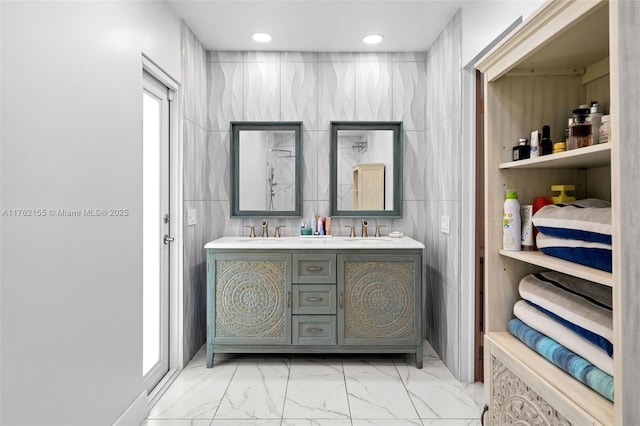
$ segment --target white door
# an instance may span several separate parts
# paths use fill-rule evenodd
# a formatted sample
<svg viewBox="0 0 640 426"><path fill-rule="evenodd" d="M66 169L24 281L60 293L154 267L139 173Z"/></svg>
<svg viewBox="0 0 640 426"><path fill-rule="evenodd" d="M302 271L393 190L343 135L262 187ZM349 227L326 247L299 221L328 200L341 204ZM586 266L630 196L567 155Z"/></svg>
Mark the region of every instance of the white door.
<svg viewBox="0 0 640 426"><path fill-rule="evenodd" d="M142 100L143 112L143 361L142 370L145 388L149 394L169 370L169 253L169 246L172 240L169 211L170 202L169 195L170 188L169 181L169 134L170 94L169 89L144 71Z"/></svg>

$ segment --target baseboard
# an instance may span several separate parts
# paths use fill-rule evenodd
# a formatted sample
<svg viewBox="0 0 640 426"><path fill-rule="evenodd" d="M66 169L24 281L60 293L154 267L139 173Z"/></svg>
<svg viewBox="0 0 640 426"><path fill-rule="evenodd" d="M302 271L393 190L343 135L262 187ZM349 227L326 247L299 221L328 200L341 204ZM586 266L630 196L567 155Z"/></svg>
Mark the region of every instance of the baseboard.
<svg viewBox="0 0 640 426"><path fill-rule="evenodd" d="M113 424L115 426L140 426L146 418L148 413L148 408L147 403L148 397L146 391L143 391L136 399Z"/></svg>

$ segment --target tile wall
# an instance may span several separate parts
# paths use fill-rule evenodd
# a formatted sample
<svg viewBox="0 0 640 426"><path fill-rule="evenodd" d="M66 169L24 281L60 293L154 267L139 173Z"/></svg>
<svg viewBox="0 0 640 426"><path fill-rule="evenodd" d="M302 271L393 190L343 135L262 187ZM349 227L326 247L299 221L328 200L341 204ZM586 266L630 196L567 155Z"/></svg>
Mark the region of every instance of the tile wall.
<svg viewBox="0 0 640 426"><path fill-rule="evenodd" d="M450 370L459 378L460 370L460 353L461 279L460 275L461 261L460 257L461 187L461 156L465 154L462 141L462 66L461 13L457 12L428 50L426 61L427 86L429 93L426 100L426 151L422 158L425 165L424 184L424 212L422 219L426 225L424 244L425 249L427 301L427 338ZM440 231L440 216L450 216L451 234L445 234Z"/></svg>
<svg viewBox="0 0 640 426"><path fill-rule="evenodd" d="M460 71L461 43L460 15L458 12L428 52L386 53L254 52L206 51L185 25L183 56L184 112L184 178L185 210L197 209L197 225L185 227L185 360L189 360L205 340L205 289L206 285L204 243L225 235L243 235L245 225L257 225L260 219L230 219L229 214L229 121L303 121L303 218L310 218L313 211L323 215L329 215L329 165L330 121L335 120L404 121L404 202L402 219L369 220L373 225L382 224L425 243L424 275L426 284L427 334L454 374L458 374L459 256L460 163L461 89ZM297 235L300 219L272 219L269 226L286 225L284 235ZM440 217L443 213L451 216L452 233L446 236L439 231ZM354 224L354 219L336 219L332 222L335 236L345 234L344 225Z"/></svg>
<svg viewBox="0 0 640 426"><path fill-rule="evenodd" d="M215 187L215 182L208 179L207 171L211 169L216 153L207 149L208 138L206 113L208 109L206 96L207 72L206 51L199 41L187 26L183 24L182 61L183 111L184 199L184 217L187 218L187 209L197 209L196 226L184 226L184 270L183 281L184 341L183 354L185 363L189 361L201 346L206 337L206 285L206 261L203 246L209 239L213 225L204 214L208 207L206 200L210 199Z"/></svg>

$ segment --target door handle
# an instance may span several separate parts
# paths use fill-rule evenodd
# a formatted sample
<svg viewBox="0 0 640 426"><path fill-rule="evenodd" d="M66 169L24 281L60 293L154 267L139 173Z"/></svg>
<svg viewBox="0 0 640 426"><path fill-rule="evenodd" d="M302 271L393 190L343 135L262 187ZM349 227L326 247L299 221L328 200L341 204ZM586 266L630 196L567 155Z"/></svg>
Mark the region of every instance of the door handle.
<svg viewBox="0 0 640 426"><path fill-rule="evenodd" d="M323 298L321 297L307 297L306 300L310 302L318 302L323 301Z"/></svg>
<svg viewBox="0 0 640 426"><path fill-rule="evenodd" d="M322 270L324 268L317 266L308 266L307 265L306 270L312 272L317 272Z"/></svg>
<svg viewBox="0 0 640 426"><path fill-rule="evenodd" d="M306 327L306 331L312 333L320 333L324 330L321 328L308 327L307 329Z"/></svg>
<svg viewBox="0 0 640 426"><path fill-rule="evenodd" d="M168 235L165 235L163 241L165 245L166 245L174 241L175 239L175 238Z"/></svg>

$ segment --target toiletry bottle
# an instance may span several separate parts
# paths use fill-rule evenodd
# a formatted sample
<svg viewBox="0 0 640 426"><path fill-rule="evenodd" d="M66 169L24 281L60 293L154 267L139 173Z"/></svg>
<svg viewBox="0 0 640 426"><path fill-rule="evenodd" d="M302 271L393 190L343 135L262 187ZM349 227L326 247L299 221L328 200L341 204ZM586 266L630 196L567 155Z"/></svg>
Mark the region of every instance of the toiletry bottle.
<svg viewBox="0 0 640 426"><path fill-rule="evenodd" d="M592 136L591 145L599 144L599 131L603 115L599 110L599 105L597 101L591 101L590 112L586 118L586 123L591 123L592 127Z"/></svg>
<svg viewBox="0 0 640 426"><path fill-rule="evenodd" d="M520 138L517 145L513 147L512 158L513 161L523 160L524 159L528 159L530 155L530 147L526 138Z"/></svg>
<svg viewBox="0 0 640 426"><path fill-rule="evenodd" d="M608 115L603 115L601 122L601 125L599 131L599 138L598 143L605 143L609 142L610 138L610 116Z"/></svg>
<svg viewBox="0 0 640 426"><path fill-rule="evenodd" d="M532 219L533 213L533 205L521 205L521 247L523 251L530 251L534 250L534 235Z"/></svg>
<svg viewBox="0 0 640 426"><path fill-rule="evenodd" d="M506 194L503 211L503 250L508 251L521 251L521 228L520 205L517 198L517 194L515 190L509 189Z"/></svg>
<svg viewBox="0 0 640 426"><path fill-rule="evenodd" d="M589 114L589 108L579 108L573 110L573 121L569 129L569 137L567 143L567 150L575 149L590 146L592 141L592 124L587 122L586 119Z"/></svg>
<svg viewBox="0 0 640 426"><path fill-rule="evenodd" d="M316 217L315 213L312 214L311 225L311 235L316 235L317 226L316 223Z"/></svg>
<svg viewBox="0 0 640 426"><path fill-rule="evenodd" d="M530 145L531 150L530 157L531 158L535 158L540 156L540 133L538 130L534 130L531 134Z"/></svg>
<svg viewBox="0 0 640 426"><path fill-rule="evenodd" d="M542 129L542 139L540 142L540 155L548 155L553 153L553 143L550 138L550 128L548 125L544 125Z"/></svg>

